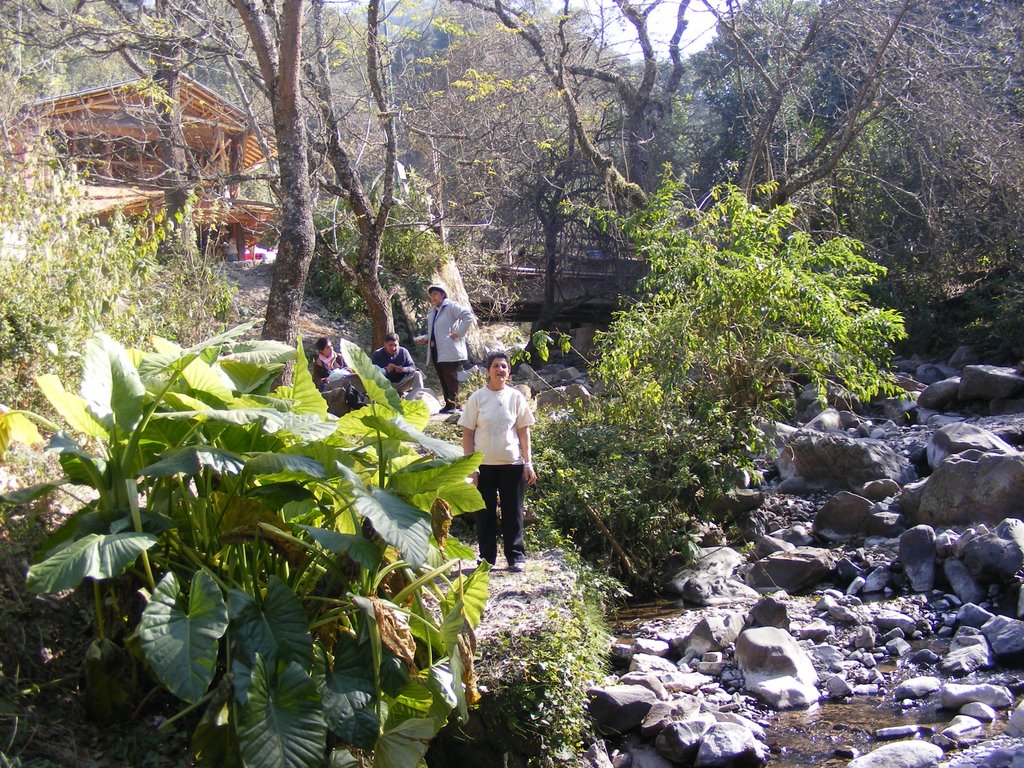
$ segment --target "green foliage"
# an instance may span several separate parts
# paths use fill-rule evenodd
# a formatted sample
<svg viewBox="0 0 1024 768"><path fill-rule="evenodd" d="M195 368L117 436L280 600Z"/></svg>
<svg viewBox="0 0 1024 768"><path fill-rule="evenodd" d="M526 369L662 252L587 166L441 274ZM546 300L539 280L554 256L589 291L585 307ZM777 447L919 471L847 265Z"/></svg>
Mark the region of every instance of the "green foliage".
<svg viewBox="0 0 1024 768"><path fill-rule="evenodd" d="M536 756L529 764L541 768L570 764L590 735L590 720L586 708L586 690L603 676L610 639L597 604L580 593L574 596L565 609L551 612L543 621L544 632L512 633L503 639L500 652L503 660L498 669L501 678L493 683L497 700L494 708L505 718L505 727L525 743Z"/></svg>
<svg viewBox="0 0 1024 768"><path fill-rule="evenodd" d="M83 204L84 188L78 180L55 168L45 168L31 160L16 170L0 163L0 236L5 241L0 261L0 359L6 360L0 375L0 402L14 407L39 408L42 402L33 396L32 380L39 374L57 371L74 380L79 373L81 360L74 352L99 328L135 344L154 332L189 344L208 332L218 313L226 310L228 293L225 284L207 265L186 263L183 259L159 265L155 255L166 230L159 216L154 220L130 219L116 215L101 226Z"/></svg>
<svg viewBox="0 0 1024 768"><path fill-rule="evenodd" d="M448 574L469 551L447 535L452 516L479 509L483 501L467 479L480 459L421 433L429 418L422 403L402 401L364 353L350 344L343 353L363 379L372 403L339 419L329 416L304 364L301 341L295 350L277 342L239 342L244 326L187 349L157 337L153 351L126 349L106 335L94 338L85 348L80 394L67 391L52 373L39 378L40 389L78 437L59 431L51 440L67 482L91 487L96 496L52 534L27 576L29 590L52 593L89 583L95 595L97 633L87 674L91 710L114 718L132 706L134 674L124 675L125 664L145 672L192 709L207 709L193 735L194 754L202 764L311 767L369 750L379 768L413 768L453 708L463 715L476 690L462 683L472 679L472 659L462 653L463 636L479 623L487 593L486 569L450 581ZM127 588L148 598L141 615L118 607L117 590ZM295 364L294 385L270 390L274 374L290 361ZM54 487L49 483L0 498L0 503L22 503ZM0 412L0 427L13 416Z"/></svg>
<svg viewBox="0 0 1024 768"><path fill-rule="evenodd" d="M704 499L722 494L750 462L761 436L755 425L783 413L791 406L794 380L812 380L823 393L828 382L837 380L864 400L890 383L881 366L888 356L888 345L904 333L899 315L872 307L863 291L885 271L860 256L858 243L840 237L819 244L793 227L794 210L786 205L766 212L748 203L735 187L718 188L707 210L693 210L680 203L680 186L670 182L651 198L650 207L628 218L595 213L626 233L651 266L640 300L618 314L608 332L599 339L598 375L613 397L537 429L538 460L547 478L540 501L550 515L592 555L596 554L630 582L649 585L657 576L655 569L669 553L692 551L691 525Z"/></svg>

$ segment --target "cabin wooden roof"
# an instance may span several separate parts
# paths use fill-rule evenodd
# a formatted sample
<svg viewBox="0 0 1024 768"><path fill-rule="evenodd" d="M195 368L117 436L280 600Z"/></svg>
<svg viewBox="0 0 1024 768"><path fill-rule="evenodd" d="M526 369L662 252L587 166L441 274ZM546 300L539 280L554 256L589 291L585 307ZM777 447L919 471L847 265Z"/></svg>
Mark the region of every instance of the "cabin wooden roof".
<svg viewBox="0 0 1024 768"><path fill-rule="evenodd" d="M154 114L161 92L149 79L136 79L75 92L37 101L32 106L33 111L49 128L70 136L79 135L154 141L160 136ZM246 172L266 159L254 133L249 129L244 112L211 90L185 75L180 75L180 98L183 129L186 142L191 148L205 150L215 162L221 158L226 169L233 165L227 155L233 143L238 143L240 151L237 171Z"/></svg>

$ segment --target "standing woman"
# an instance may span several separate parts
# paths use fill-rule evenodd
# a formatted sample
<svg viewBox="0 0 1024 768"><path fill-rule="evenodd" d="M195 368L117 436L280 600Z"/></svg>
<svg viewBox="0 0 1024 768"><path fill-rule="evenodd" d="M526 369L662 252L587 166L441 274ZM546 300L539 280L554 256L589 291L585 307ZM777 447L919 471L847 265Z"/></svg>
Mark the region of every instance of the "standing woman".
<svg viewBox="0 0 1024 768"><path fill-rule="evenodd" d="M537 482L532 463L530 429L535 420L525 396L517 389L505 386L511 374L509 360L506 352L492 352L486 359L487 384L470 395L458 424L463 428L463 451L466 456L480 451L483 455L482 465L472 476L487 506L475 515L480 557L494 566L497 558L497 510L499 497L502 511L501 532L506 560L511 571L522 572L525 568L525 551L523 529L525 487Z"/></svg>

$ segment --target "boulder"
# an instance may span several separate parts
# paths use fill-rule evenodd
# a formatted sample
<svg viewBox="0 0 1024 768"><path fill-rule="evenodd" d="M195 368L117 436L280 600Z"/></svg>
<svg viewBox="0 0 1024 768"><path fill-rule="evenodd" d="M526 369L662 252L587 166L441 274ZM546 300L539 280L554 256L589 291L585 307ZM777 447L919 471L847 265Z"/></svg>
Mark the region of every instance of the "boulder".
<svg viewBox="0 0 1024 768"><path fill-rule="evenodd" d="M668 723L655 739L655 747L657 752L674 764L689 764L693 762L704 736L711 727L717 724L716 718L711 715L702 715L683 722L676 722Z"/></svg>
<svg viewBox="0 0 1024 768"><path fill-rule="evenodd" d="M703 606L747 604L755 602L760 596L756 590L738 580L720 576L710 577L702 574L689 578L684 584L680 595L686 602Z"/></svg>
<svg viewBox="0 0 1024 768"><path fill-rule="evenodd" d="M939 678L932 676L923 676L907 679L900 683L893 691L893 696L894 700L899 701L906 699L920 699L940 689L941 685Z"/></svg>
<svg viewBox="0 0 1024 768"><path fill-rule="evenodd" d="M799 476L813 487L853 490L872 480L888 478L903 484L914 479L914 472L907 460L879 440L856 440L840 433L820 433L809 430L799 430L776 458L776 465L783 479Z"/></svg>
<svg viewBox="0 0 1024 768"><path fill-rule="evenodd" d="M670 559L666 564L663 578L665 591L670 594L682 595L687 581L694 576L713 577L718 576L731 577L745 561L743 555L733 549L726 547L709 547L700 549L696 562L680 566L679 561Z"/></svg>
<svg viewBox="0 0 1024 768"><path fill-rule="evenodd" d="M993 664L991 651L987 639L976 630L961 627L951 642L947 652L939 663L939 670L945 675L952 677L961 677L971 674L980 669L990 668Z"/></svg>
<svg viewBox="0 0 1024 768"><path fill-rule="evenodd" d="M956 375L957 370L949 365L942 364L926 363L916 367L914 371L914 379L922 384L926 386L931 385Z"/></svg>
<svg viewBox="0 0 1024 768"><path fill-rule="evenodd" d="M813 586L830 574L838 557L835 553L829 550L813 547L798 547L792 551L778 552L753 564L745 578L747 586L759 591L772 592L781 589L793 594Z"/></svg>
<svg viewBox="0 0 1024 768"><path fill-rule="evenodd" d="M975 349L969 345L961 345L953 352L947 362L947 365L955 370L960 370L969 365L975 364L981 359Z"/></svg>
<svg viewBox="0 0 1024 768"><path fill-rule="evenodd" d="M911 513L901 498L901 505L912 521L937 526L966 526L981 522L993 524L1009 517L1021 517L1024 513L1024 455L985 454L973 459L968 453L951 456L941 463L925 484L915 511Z"/></svg>
<svg viewBox="0 0 1024 768"><path fill-rule="evenodd" d="M749 693L771 708L778 710L800 709L816 705L822 696L815 686L804 683L791 676L784 676L762 681L745 689Z"/></svg>
<svg viewBox="0 0 1024 768"><path fill-rule="evenodd" d="M884 745L863 756L859 757L848 763L847 768L932 768L938 765L944 755L943 749L937 745L918 740L904 740Z"/></svg>
<svg viewBox="0 0 1024 768"><path fill-rule="evenodd" d="M656 696L649 688L638 685L616 685L612 686L591 688L588 692L588 705L589 711L599 731L607 735L621 735L635 728L641 724L656 701Z"/></svg>
<svg viewBox="0 0 1024 768"><path fill-rule="evenodd" d="M912 589L917 592L928 592L933 588L935 575L935 530L929 525L918 525L904 532L899 539L899 557Z"/></svg>
<svg viewBox="0 0 1024 768"><path fill-rule="evenodd" d="M737 612L727 612L719 615L706 616L694 627L684 644L685 656L696 657L708 652L720 651L732 646L744 626L744 616Z"/></svg>
<svg viewBox="0 0 1024 768"><path fill-rule="evenodd" d="M870 481L864 484L858 494L873 501L882 501L888 498L895 497L901 490L899 483L890 479L886 478L877 480Z"/></svg>
<svg viewBox="0 0 1024 768"><path fill-rule="evenodd" d="M1008 736L1017 737L1024 737L1024 700L1014 710L1010 715L1005 731Z"/></svg>
<svg viewBox="0 0 1024 768"><path fill-rule="evenodd" d="M752 768L766 764L768 757L768 749L756 739L751 731L741 725L725 722L714 724L705 734L698 751L694 766L698 768L730 768L734 766L748 766Z"/></svg>
<svg viewBox="0 0 1024 768"><path fill-rule="evenodd" d="M1013 704L1013 696L1009 689L1005 686L989 684L966 684L946 683L939 690L940 705L946 709L959 709L966 704L972 702L981 702L996 709L1007 709Z"/></svg>
<svg viewBox="0 0 1024 768"><path fill-rule="evenodd" d="M788 632L790 625L788 610L785 603L773 597L765 597L757 602L750 610L745 618L744 629L769 626L778 628Z"/></svg>
<svg viewBox="0 0 1024 768"><path fill-rule="evenodd" d="M873 501L848 491L841 491L833 496L820 507L814 517L813 528L815 534L831 542L844 542L863 537L867 530L869 517L873 508Z"/></svg>
<svg viewBox="0 0 1024 768"><path fill-rule="evenodd" d="M806 685L816 686L818 677L810 658L788 632L774 627L761 627L747 630L741 633L737 640L735 650L735 660L744 677L745 686L749 688L763 681L781 677L792 677Z"/></svg>
<svg viewBox="0 0 1024 768"><path fill-rule="evenodd" d="M944 411L955 403L959 393L960 377L956 376L929 385L919 394L917 403L920 408L937 411Z"/></svg>
<svg viewBox="0 0 1024 768"><path fill-rule="evenodd" d="M1024 621L1003 616L995 616L982 626L981 631L991 648L996 661L1006 666L1019 667L1024 666Z"/></svg>
<svg viewBox="0 0 1024 768"><path fill-rule="evenodd" d="M962 560L977 580L984 583L1007 583L1024 565L1024 520L1014 518L1002 520L991 532L977 535L972 538L962 547Z"/></svg>
<svg viewBox="0 0 1024 768"><path fill-rule="evenodd" d="M925 448L929 466L934 469L949 456L974 449L987 453L1010 455L1018 453L1011 445L994 433L977 425L963 422L943 426L932 435Z"/></svg>
<svg viewBox="0 0 1024 768"><path fill-rule="evenodd" d="M952 557L947 557L942 564L943 574L961 603L976 603L982 601L985 597L985 591L977 582L969 569L962 561Z"/></svg>
<svg viewBox="0 0 1024 768"><path fill-rule="evenodd" d="M1024 413L1024 398L1000 398L990 401L989 406L989 411L990 415L994 416Z"/></svg>
<svg viewBox="0 0 1024 768"><path fill-rule="evenodd" d="M688 694L683 694L668 701L659 701L654 704L641 724L639 731L644 738L654 738L672 723L689 721L698 715L701 703L699 698Z"/></svg>
<svg viewBox="0 0 1024 768"><path fill-rule="evenodd" d="M967 365L961 372L961 381L958 396L960 400L989 400L1005 398L1014 398L1024 392L1024 377L1013 368L988 365Z"/></svg>

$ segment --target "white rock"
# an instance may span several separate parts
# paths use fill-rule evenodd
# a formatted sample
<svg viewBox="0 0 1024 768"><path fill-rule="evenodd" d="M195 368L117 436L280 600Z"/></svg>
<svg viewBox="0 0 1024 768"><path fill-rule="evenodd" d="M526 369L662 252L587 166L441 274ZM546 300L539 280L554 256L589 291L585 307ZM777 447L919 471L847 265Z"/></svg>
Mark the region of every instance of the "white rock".
<svg viewBox="0 0 1024 768"><path fill-rule="evenodd" d="M979 684L975 685L947 683L940 688L940 700L942 708L951 709L957 709L970 702L982 702L996 709L1004 709L1011 706L1014 698L1007 687L988 684Z"/></svg>
<svg viewBox="0 0 1024 768"><path fill-rule="evenodd" d="M933 744L917 740L909 740L896 742L882 746L877 749L850 762L846 768L931 768L938 765L944 754L941 748Z"/></svg>

